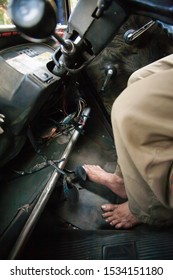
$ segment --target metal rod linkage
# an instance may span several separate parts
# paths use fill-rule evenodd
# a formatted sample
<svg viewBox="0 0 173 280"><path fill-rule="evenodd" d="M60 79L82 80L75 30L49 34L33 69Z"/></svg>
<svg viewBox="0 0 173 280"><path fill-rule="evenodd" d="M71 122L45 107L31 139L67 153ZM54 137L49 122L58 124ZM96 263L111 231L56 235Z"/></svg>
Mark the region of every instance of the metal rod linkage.
<svg viewBox="0 0 173 280"><path fill-rule="evenodd" d="M29 236L34 228L34 227L46 205L46 204L50 197L54 189L56 183L60 176L60 172L59 174L56 170L54 170L49 180L45 186L44 189L39 198L23 228L9 256L11 260L15 259L18 254ZM89 116L90 110L90 108L85 108L82 113L83 116L82 123L79 127L79 129L74 131L74 132L62 156L64 160L59 163L58 166L59 169L63 169L65 166L70 153L80 134L80 128L81 130L84 126Z"/></svg>

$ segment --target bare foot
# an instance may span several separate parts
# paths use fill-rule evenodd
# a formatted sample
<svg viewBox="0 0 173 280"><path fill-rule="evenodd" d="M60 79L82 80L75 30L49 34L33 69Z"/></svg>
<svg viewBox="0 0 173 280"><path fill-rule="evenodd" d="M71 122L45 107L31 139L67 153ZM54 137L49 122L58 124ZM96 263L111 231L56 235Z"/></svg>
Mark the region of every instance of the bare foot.
<svg viewBox="0 0 173 280"><path fill-rule="evenodd" d="M117 205L109 204L102 205L101 207L104 212L102 215L107 223L108 223L113 226L117 229L123 228L126 229L131 228L138 224L140 224L140 222L131 212L128 205L128 202L125 202L125 203Z"/></svg>
<svg viewBox="0 0 173 280"><path fill-rule="evenodd" d="M90 181L104 185L107 187L116 194L122 198L127 198L126 192L125 190L124 183L123 179L116 175L117 174L109 173L107 172L97 165L83 165L83 167L85 170Z"/></svg>

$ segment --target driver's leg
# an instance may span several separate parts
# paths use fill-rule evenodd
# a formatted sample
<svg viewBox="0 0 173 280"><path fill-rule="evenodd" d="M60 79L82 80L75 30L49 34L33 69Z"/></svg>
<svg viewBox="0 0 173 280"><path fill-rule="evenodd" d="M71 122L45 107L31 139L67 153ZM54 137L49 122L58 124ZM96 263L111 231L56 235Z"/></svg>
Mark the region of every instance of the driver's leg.
<svg viewBox="0 0 173 280"><path fill-rule="evenodd" d="M128 199L128 205L130 210L141 222L159 225L173 223L173 191L168 184L168 179L170 167L173 159L173 113L172 106L173 94L172 90L173 86L173 68L158 72L130 85L117 99L113 105L112 114L112 124L119 162L123 176ZM112 216L116 214L114 209Z"/></svg>
<svg viewBox="0 0 173 280"><path fill-rule="evenodd" d="M129 78L127 83L127 87L136 82L144 79L154 74L156 74L162 71L171 69L172 67L173 69L173 54L171 54L169 55L151 63L139 69L133 73L132 74ZM121 169L118 162L117 161L116 171L115 169L115 174L121 177L123 177L122 174Z"/></svg>
<svg viewBox="0 0 173 280"><path fill-rule="evenodd" d="M128 81L127 86L131 85L133 83L143 79L153 74L159 73L161 71L167 70L171 68L173 68L173 54L172 54L158 60L143 67L133 73L130 77Z"/></svg>
<svg viewBox="0 0 173 280"><path fill-rule="evenodd" d="M130 227L130 221L126 221L126 217L133 213L138 220L135 223L132 217L131 227L141 221L141 222L153 224L172 223L173 214L171 209L172 205L172 192L168 183L168 172L172 161L173 147L171 140L172 136L172 105L171 101L173 96L172 87L173 75L172 71L167 71L173 69L173 54L142 68L135 72L130 78L128 82L128 87L114 104L112 111L112 123L116 145L120 162L117 166L116 173L119 177L123 178L120 166L122 167L125 180L125 185L129 200L126 207L119 205L118 210L116 205L107 205L103 207L105 219L117 228L122 227ZM144 144L135 141L137 138L144 139ZM149 170L151 177L145 178ZM164 131L168 128L170 136ZM125 223L118 222L121 218ZM95 171L99 178L99 172ZM134 161L135 153L137 156ZM161 74L165 71L164 75ZM162 141L158 138L161 137Z"/></svg>

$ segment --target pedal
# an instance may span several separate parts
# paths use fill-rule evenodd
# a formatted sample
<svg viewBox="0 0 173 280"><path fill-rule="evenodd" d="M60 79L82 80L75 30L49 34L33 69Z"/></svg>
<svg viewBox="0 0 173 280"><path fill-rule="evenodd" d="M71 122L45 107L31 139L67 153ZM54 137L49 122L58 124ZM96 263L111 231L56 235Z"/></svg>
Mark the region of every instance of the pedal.
<svg viewBox="0 0 173 280"><path fill-rule="evenodd" d="M75 174L77 178L79 181L79 182L83 182L82 183L86 181L87 179L87 175L85 169L80 165L76 167L75 170Z"/></svg>

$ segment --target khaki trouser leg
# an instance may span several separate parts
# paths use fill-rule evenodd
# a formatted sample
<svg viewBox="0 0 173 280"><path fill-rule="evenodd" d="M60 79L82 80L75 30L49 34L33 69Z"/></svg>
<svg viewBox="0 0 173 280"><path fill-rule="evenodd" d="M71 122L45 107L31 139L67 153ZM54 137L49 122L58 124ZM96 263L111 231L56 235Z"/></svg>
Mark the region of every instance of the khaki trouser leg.
<svg viewBox="0 0 173 280"><path fill-rule="evenodd" d="M136 71L131 75L128 81L127 86L128 86L135 82L143 79L153 74L159 73L159 72L173 68L173 54L167 56L148 65L147 65Z"/></svg>
<svg viewBox="0 0 173 280"><path fill-rule="evenodd" d="M173 160L173 68L173 55L143 68L143 75L141 70L137 71L129 80L129 85L125 91L118 97L114 103L112 110L112 124L118 156L118 160L123 176L128 197L129 206L131 210L139 219L145 223L156 224L160 225L173 223L173 191L168 184L169 171Z"/></svg>

